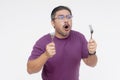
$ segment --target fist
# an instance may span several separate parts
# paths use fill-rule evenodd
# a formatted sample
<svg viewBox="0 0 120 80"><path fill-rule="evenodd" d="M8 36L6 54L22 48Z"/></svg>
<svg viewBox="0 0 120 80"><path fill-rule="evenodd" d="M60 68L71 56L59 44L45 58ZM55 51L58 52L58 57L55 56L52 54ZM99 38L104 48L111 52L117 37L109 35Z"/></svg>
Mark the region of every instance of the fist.
<svg viewBox="0 0 120 80"><path fill-rule="evenodd" d="M97 46L96 42L94 41L96 40L90 39L88 43L88 49L89 53L93 54L96 50Z"/></svg>
<svg viewBox="0 0 120 80"><path fill-rule="evenodd" d="M46 45L46 53L48 57L53 57L56 53L55 44L56 43L52 42Z"/></svg>

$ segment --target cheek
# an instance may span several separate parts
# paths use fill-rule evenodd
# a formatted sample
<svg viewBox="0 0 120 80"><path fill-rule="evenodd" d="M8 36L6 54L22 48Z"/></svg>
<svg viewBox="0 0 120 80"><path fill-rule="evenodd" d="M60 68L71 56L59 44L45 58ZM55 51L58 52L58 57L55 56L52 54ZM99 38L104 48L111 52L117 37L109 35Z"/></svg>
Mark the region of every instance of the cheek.
<svg viewBox="0 0 120 80"><path fill-rule="evenodd" d="M55 24L57 25L56 26L60 28L61 27L65 24L63 22L59 22Z"/></svg>
<svg viewBox="0 0 120 80"><path fill-rule="evenodd" d="M71 25L72 25L72 20L68 23Z"/></svg>

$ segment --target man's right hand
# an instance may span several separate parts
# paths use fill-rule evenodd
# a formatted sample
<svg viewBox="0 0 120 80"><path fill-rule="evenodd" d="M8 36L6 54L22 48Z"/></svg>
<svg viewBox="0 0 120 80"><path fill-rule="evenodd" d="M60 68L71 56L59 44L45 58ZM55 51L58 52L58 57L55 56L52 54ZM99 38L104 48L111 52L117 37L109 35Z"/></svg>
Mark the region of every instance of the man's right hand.
<svg viewBox="0 0 120 80"><path fill-rule="evenodd" d="M56 53L55 44L56 43L52 42L46 45L46 55L49 57L53 57Z"/></svg>

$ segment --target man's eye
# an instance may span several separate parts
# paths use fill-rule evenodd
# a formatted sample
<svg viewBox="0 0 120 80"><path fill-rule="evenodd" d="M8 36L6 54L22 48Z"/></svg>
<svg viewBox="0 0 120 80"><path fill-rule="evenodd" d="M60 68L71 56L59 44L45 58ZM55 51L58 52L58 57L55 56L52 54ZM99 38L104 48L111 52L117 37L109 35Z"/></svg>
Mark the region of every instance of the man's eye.
<svg viewBox="0 0 120 80"><path fill-rule="evenodd" d="M64 16L60 15L62 16L58 16L59 19L64 19Z"/></svg>
<svg viewBox="0 0 120 80"><path fill-rule="evenodd" d="M71 15L67 15L67 19L71 19L73 17Z"/></svg>

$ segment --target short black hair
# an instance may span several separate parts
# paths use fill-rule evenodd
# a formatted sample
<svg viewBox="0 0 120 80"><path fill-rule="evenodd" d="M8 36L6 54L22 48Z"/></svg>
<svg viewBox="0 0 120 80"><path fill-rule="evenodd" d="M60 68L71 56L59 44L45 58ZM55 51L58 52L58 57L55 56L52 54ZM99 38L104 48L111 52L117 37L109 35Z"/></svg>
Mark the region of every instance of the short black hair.
<svg viewBox="0 0 120 80"><path fill-rule="evenodd" d="M55 7L51 13L51 20L54 20L55 18L56 12L60 10L68 10L72 16L72 13L70 9L71 8L69 8L66 6L58 6L56 7Z"/></svg>

